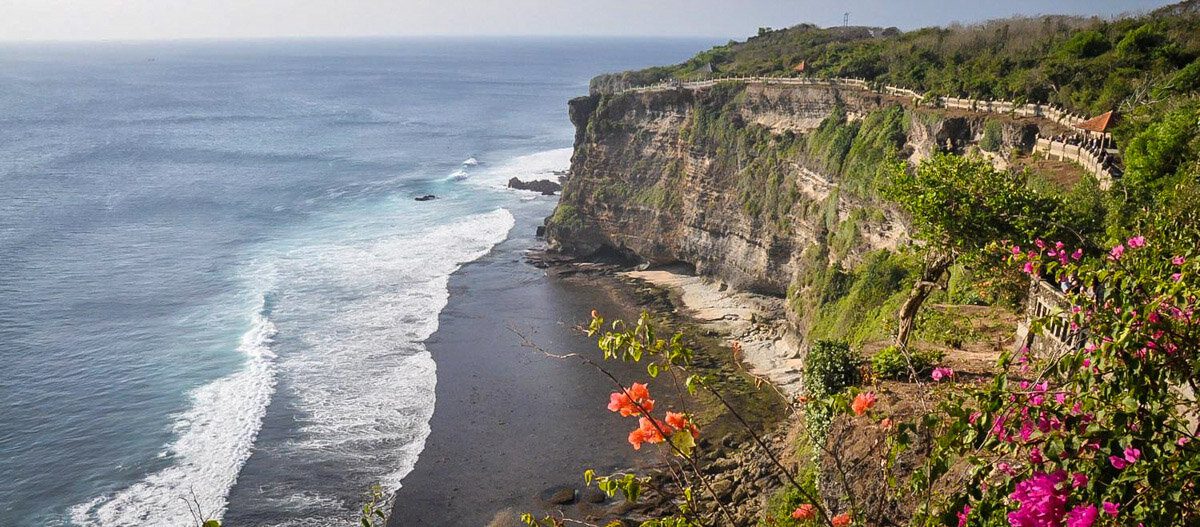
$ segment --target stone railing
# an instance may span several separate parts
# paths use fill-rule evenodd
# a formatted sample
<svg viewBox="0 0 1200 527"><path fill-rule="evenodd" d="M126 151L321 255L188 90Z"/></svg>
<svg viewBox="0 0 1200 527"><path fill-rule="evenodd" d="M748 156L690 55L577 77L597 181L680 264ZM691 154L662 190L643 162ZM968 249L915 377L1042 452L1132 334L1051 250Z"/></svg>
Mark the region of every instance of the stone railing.
<svg viewBox="0 0 1200 527"><path fill-rule="evenodd" d="M1120 176L1120 170L1113 161L1112 155L1097 146L1090 146L1083 142L1070 143L1051 138L1038 137L1034 151L1036 153L1043 153L1046 157L1072 161L1078 163L1090 174L1096 178L1102 190L1109 190L1114 180Z"/></svg>
<svg viewBox="0 0 1200 527"><path fill-rule="evenodd" d="M894 96L911 98L916 103L924 101L941 107L966 110L974 112L1035 117L1051 121L1068 128L1083 123L1087 119L1057 106L1031 103L1019 104L1011 101L940 97L926 101L926 95L911 89L888 85L880 86L881 92ZM830 86L868 90L872 90L872 84L864 79L835 77L826 79L818 78L774 76L716 76L698 81L684 81L670 80L651 85L627 88L614 93L639 92L650 92L680 89L705 89L723 82L736 82L752 84L807 86ZM1104 151L1039 136L1034 152L1043 152L1049 157L1077 162L1090 174L1096 178L1101 188L1107 190L1121 174L1114 155Z"/></svg>
<svg viewBox="0 0 1200 527"><path fill-rule="evenodd" d="M865 79L837 77L831 78L790 77L786 76L715 76L697 81L687 81L669 80L650 85L626 88L615 93L660 91L675 89L701 89L711 87L722 82L734 82L785 85L812 85L835 86L871 90L871 83ZM989 100L947 97L939 97L932 103L948 108L964 109L977 112L1038 117L1052 121L1064 126L1074 126L1086 120L1084 116L1077 115L1057 106L1033 103L1023 104L1001 100ZM911 89L889 85L882 85L880 91L895 96L908 97L918 101L926 100L926 95Z"/></svg>
<svg viewBox="0 0 1200 527"><path fill-rule="evenodd" d="M1024 338L1018 338L1018 343L1029 348L1030 353L1044 356L1050 354L1075 349L1083 345L1083 336L1078 330L1072 330L1065 316L1069 304L1064 295L1052 284L1044 280L1034 278L1031 281L1024 320L1018 328L1019 337L1023 334ZM1033 320L1043 320L1043 326L1041 332L1033 333L1032 326Z"/></svg>
<svg viewBox="0 0 1200 527"><path fill-rule="evenodd" d="M1013 102L1000 100L999 101L945 97L941 97L940 102L943 107L983 112L1038 117L1052 121L1069 128L1085 121L1085 117L1073 114L1056 106L1031 103L1027 104L1017 104Z"/></svg>

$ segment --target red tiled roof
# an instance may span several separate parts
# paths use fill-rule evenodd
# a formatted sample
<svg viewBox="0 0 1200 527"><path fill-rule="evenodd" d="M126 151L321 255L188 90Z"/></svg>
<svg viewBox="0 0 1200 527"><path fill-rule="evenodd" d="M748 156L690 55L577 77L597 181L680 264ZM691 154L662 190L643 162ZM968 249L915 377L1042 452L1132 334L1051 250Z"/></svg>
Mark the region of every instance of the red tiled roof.
<svg viewBox="0 0 1200 527"><path fill-rule="evenodd" d="M1113 110L1087 120L1076 125L1077 128L1099 133L1106 133L1111 125L1115 122Z"/></svg>

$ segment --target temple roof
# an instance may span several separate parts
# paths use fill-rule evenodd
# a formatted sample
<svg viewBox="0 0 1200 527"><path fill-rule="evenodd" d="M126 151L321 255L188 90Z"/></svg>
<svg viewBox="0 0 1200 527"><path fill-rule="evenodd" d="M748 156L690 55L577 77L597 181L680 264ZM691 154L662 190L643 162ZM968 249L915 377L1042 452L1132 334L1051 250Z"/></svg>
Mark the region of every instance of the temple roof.
<svg viewBox="0 0 1200 527"><path fill-rule="evenodd" d="M1113 110L1087 120L1074 126L1077 128L1098 133L1107 133L1111 125L1115 123L1114 114Z"/></svg>

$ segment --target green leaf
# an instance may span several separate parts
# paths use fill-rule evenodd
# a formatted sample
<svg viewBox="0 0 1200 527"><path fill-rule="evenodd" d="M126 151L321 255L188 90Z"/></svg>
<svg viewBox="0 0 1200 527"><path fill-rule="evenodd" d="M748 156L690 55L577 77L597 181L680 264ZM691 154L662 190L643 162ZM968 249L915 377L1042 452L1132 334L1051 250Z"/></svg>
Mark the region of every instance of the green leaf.
<svg viewBox="0 0 1200 527"><path fill-rule="evenodd" d="M684 457L689 457L696 444L695 440L690 431L686 430L680 430L672 434L670 438L671 443L681 452Z"/></svg>

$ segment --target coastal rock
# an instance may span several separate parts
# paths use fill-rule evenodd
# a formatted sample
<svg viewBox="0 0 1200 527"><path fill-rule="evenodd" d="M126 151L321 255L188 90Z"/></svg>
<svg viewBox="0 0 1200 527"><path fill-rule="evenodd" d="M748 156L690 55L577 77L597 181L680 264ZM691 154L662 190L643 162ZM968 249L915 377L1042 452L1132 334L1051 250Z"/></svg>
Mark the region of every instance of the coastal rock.
<svg viewBox="0 0 1200 527"><path fill-rule="evenodd" d="M608 499L607 495L602 491L594 487L587 487L581 493L582 500L588 503L597 504L602 503Z"/></svg>
<svg viewBox="0 0 1200 527"><path fill-rule="evenodd" d="M519 190L527 190L539 192L544 195L553 195L562 190L562 185L556 182L544 179L540 180L533 180L525 182L516 177L512 177L508 182L508 187Z"/></svg>
<svg viewBox="0 0 1200 527"><path fill-rule="evenodd" d="M426 195L420 196L415 198L414 197L415 201L428 201L433 200L437 198L436 195L428 194Z"/></svg>
<svg viewBox="0 0 1200 527"><path fill-rule="evenodd" d="M556 486L545 490L540 494L540 499L550 504L557 505L565 505L574 503L577 498L577 491L574 487L568 486Z"/></svg>

